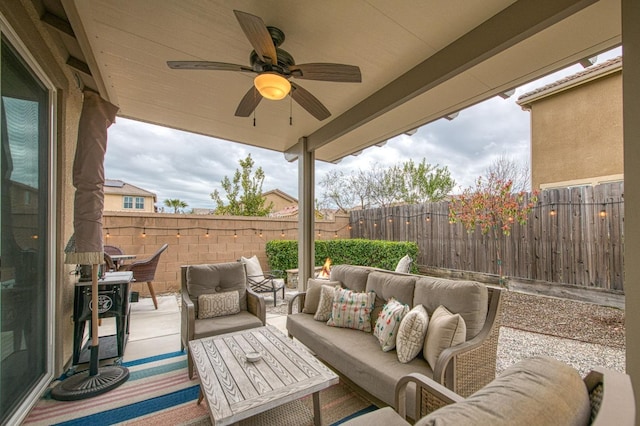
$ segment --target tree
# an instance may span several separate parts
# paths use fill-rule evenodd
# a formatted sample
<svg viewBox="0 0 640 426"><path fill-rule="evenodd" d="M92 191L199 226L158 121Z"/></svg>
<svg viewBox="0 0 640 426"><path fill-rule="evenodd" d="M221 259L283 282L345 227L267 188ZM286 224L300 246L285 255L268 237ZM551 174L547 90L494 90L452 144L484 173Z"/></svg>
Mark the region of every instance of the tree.
<svg viewBox="0 0 640 426"><path fill-rule="evenodd" d="M400 191L400 201L407 204L416 204L428 202L436 202L445 198L455 186L455 180L453 180L447 167L432 166L423 159L421 163L415 165L412 159L402 165L402 174L403 178Z"/></svg>
<svg viewBox="0 0 640 426"><path fill-rule="evenodd" d="M511 157L509 157L503 153L489 165L485 171L485 176L499 178L504 182L508 181L512 181L512 192L516 192L529 191L531 188L531 179L529 165L524 162L520 162Z"/></svg>
<svg viewBox="0 0 640 426"><path fill-rule="evenodd" d="M400 201L400 196L404 183L404 176L402 166L397 165L387 168L383 168L378 164L374 164L366 174L368 177L368 182L371 198L374 204L383 208L388 207Z"/></svg>
<svg viewBox="0 0 640 426"><path fill-rule="evenodd" d="M323 203L332 203L344 212L358 206L363 209L372 207L389 207L395 203L414 204L442 200L454 188L455 184L447 167L433 166L429 164L424 159L416 165L412 160L383 169L379 164L373 164L370 169L353 171L349 174L339 171L332 171L326 175L319 184L324 188Z"/></svg>
<svg viewBox="0 0 640 426"><path fill-rule="evenodd" d="M254 162L250 154L243 160L239 160L241 170L237 168L232 181L226 175L221 182L222 189L225 191L228 204L225 203L217 189L209 195L216 202L217 206L215 213L219 215L258 216L267 216L271 211L273 207L273 202L265 207L266 197L262 197L262 187L265 177L263 169L259 166L253 174Z"/></svg>
<svg viewBox="0 0 640 426"><path fill-rule="evenodd" d="M495 240L498 271L500 282L504 282L502 263L502 248L499 237L499 233L509 236L514 223L526 224L530 211L537 202L537 190L527 199L525 192L514 193L512 189L513 183L509 180L504 180L493 174L486 179L478 178L475 187L466 188L461 195L454 198L449 204L449 220L454 223L462 223L468 232L474 232L478 226L483 235L490 234Z"/></svg>
<svg viewBox="0 0 640 426"><path fill-rule="evenodd" d="M337 207L339 211L345 213L355 207L359 207L363 209L368 208L370 204L370 190L365 172L360 170L347 174L341 171L334 170L327 173L321 180L319 184L323 189L321 205L326 206L332 205Z"/></svg>
<svg viewBox="0 0 640 426"><path fill-rule="evenodd" d="M179 199L165 199L164 201L164 205L170 208L174 208L174 214L180 213L184 208L188 207L187 203Z"/></svg>

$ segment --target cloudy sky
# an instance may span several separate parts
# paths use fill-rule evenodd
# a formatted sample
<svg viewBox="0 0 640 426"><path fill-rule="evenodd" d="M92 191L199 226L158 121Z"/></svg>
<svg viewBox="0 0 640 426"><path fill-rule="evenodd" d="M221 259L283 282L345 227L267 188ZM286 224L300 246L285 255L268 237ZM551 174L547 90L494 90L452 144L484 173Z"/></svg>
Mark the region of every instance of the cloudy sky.
<svg viewBox="0 0 640 426"><path fill-rule="evenodd" d="M157 194L159 208L167 198L177 198L186 202L190 208L215 208L210 193L217 189L223 194L220 184L225 175L231 178L239 166L238 161L251 154L257 166L261 166L266 174L263 191L278 189L297 198L297 179L292 179L297 173L297 162L290 163L285 160L283 154L275 152L125 119L119 118L109 129L108 147L105 162L105 170L107 179L119 179ZM583 69L579 64L518 88L513 96L506 100L496 97L463 111L452 121L441 119L422 127L412 136L401 136L391 139L384 147L371 147L358 156L348 156L337 165L320 162L316 163L316 181L319 182L326 173L332 170L349 171L368 168L375 163L388 166L412 159L419 163L424 157L427 163L448 167L457 184L456 192L471 185L497 157L504 155L516 161L529 162L530 132L530 113L522 110L516 103L517 98L525 93ZM599 63L620 55L620 48L598 56ZM316 187L316 198L320 198L323 189Z"/></svg>

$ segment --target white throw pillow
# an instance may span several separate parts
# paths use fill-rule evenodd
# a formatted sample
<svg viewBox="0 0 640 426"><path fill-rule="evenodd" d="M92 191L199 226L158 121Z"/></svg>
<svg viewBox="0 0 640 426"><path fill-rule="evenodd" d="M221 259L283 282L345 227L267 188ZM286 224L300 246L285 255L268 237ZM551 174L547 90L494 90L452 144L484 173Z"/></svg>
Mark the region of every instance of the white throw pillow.
<svg viewBox="0 0 640 426"><path fill-rule="evenodd" d="M465 342L466 334L466 325L463 318L460 314L453 314L441 305L434 311L430 320L424 344L424 357L432 368L435 368L436 363L442 351L448 348Z"/></svg>
<svg viewBox="0 0 640 426"><path fill-rule="evenodd" d="M395 272L408 273L410 272L411 263L412 261L411 257L408 254L406 255L400 259L395 269Z"/></svg>
<svg viewBox="0 0 640 426"><path fill-rule="evenodd" d="M384 352L388 352L396 347L396 339L398 330L401 322L404 317L409 311L409 306L401 303L394 298L391 298L385 305L377 319L373 333L377 338Z"/></svg>
<svg viewBox="0 0 640 426"><path fill-rule="evenodd" d="M241 257L241 261L246 265L246 270L247 276L251 278L251 280L256 282L260 282L264 281L264 274L259 261L256 255L255 255L250 258Z"/></svg>
<svg viewBox="0 0 640 426"><path fill-rule="evenodd" d="M239 299L239 295L238 291L225 292L208 294L203 294L198 297L198 319L204 319L217 317L236 314L240 312Z"/></svg>
<svg viewBox="0 0 640 426"><path fill-rule="evenodd" d="M421 304L416 306L410 311L405 316L402 320L397 334L396 345L398 360L402 363L407 363L414 359L419 353L423 349L425 336L427 332L427 328L429 323L429 318L426 310Z"/></svg>

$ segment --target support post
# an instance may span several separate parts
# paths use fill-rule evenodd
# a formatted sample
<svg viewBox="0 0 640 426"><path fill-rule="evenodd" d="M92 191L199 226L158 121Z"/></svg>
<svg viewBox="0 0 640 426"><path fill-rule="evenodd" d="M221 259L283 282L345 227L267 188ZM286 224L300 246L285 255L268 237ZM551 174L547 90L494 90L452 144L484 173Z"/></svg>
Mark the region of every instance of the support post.
<svg viewBox="0 0 640 426"><path fill-rule="evenodd" d="M298 142L298 197L299 201L298 216L298 266L299 270L298 283L298 289L306 292L307 280L313 276L315 264L314 228L315 226L315 197L314 193L315 181L315 153L308 150L308 146L307 137L302 137Z"/></svg>
<svg viewBox="0 0 640 426"><path fill-rule="evenodd" d="M624 277L626 329L626 372L630 375L635 394L636 408L640 406L640 310L636 308L640 303L640 217L634 214L640 209L640 187L632 184L640 180L640 170L637 166L640 162L640 99L640 28L637 21L640 16L640 3L636 0L622 0L622 37L624 57L623 62L623 113L625 200L625 251L624 255L625 273Z"/></svg>

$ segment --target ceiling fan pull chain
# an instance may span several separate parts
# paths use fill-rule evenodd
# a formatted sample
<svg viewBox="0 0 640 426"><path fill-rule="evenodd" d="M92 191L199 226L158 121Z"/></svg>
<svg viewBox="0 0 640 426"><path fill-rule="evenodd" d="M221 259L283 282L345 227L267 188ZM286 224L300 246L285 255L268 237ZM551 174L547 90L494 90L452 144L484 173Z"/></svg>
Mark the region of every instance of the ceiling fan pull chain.
<svg viewBox="0 0 640 426"><path fill-rule="evenodd" d="M292 98L293 97L289 96L290 100L290 112L289 123L291 127L292 125Z"/></svg>

